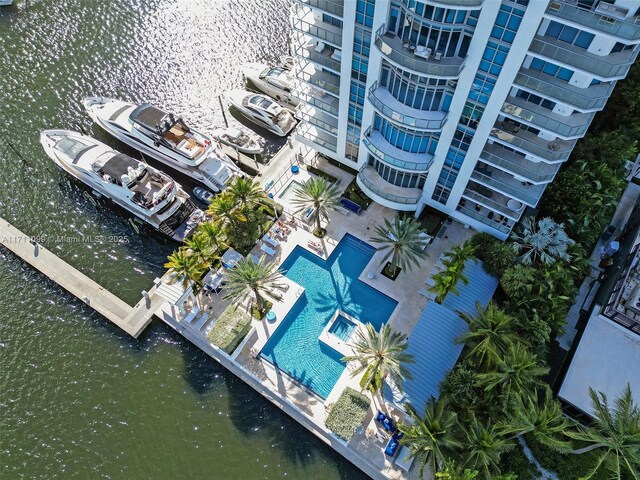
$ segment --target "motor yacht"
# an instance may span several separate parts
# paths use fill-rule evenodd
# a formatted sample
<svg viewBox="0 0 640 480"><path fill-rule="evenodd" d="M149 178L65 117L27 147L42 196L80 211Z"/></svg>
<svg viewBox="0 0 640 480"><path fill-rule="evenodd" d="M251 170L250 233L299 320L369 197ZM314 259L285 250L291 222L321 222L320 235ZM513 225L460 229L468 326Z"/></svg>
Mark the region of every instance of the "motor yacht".
<svg viewBox="0 0 640 480"><path fill-rule="evenodd" d="M13 0L0 0L0 6L9 6L13 4Z"/></svg>
<svg viewBox="0 0 640 480"><path fill-rule="evenodd" d="M291 112L283 107L276 101L264 95L240 90L233 90L226 93L225 96L230 104L235 107L246 117L253 122L279 136L286 136L295 127L296 122Z"/></svg>
<svg viewBox="0 0 640 480"><path fill-rule="evenodd" d="M249 63L244 65L242 69L245 79L249 80L262 92L279 101L295 107L300 103L299 99L292 94L295 79L291 74L290 70L285 67L271 67L265 64L259 63Z"/></svg>
<svg viewBox="0 0 640 480"><path fill-rule="evenodd" d="M137 106L120 100L100 97L89 97L83 101L85 108L93 120L104 129L119 140L201 183L211 190L218 192L225 189L234 176L242 176L241 170L220 150L219 145L210 138L188 126L183 119L150 104L146 103Z"/></svg>
<svg viewBox="0 0 640 480"><path fill-rule="evenodd" d="M220 127L213 131L212 136L221 143L229 146L243 153L254 155L260 154L263 152L263 148L258 140L243 130L242 129L227 127Z"/></svg>
<svg viewBox="0 0 640 480"><path fill-rule="evenodd" d="M105 197L168 237L180 242L189 237L197 226L204 218L204 212L196 207L186 192L168 175L146 164L119 152L91 137L76 132L65 130L44 130L40 136L40 140L48 156L63 170L92 189L98 196Z"/></svg>

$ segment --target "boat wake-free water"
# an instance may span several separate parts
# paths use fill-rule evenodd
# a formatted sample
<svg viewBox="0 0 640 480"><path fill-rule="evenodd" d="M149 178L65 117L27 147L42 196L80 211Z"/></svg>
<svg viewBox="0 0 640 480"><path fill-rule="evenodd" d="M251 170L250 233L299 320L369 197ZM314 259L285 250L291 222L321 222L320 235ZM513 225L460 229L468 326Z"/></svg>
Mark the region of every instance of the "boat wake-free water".
<svg viewBox="0 0 640 480"><path fill-rule="evenodd" d="M277 100L288 104L294 107L300 103L299 99L292 94L295 79L291 74L290 70L285 67L271 67L265 64L259 63L247 63L242 68L245 79L249 80L262 92Z"/></svg>
<svg viewBox="0 0 640 480"><path fill-rule="evenodd" d="M240 90L233 90L225 93L225 97L231 105L235 107L246 117L253 122L279 136L285 136L295 127L296 122L290 111L284 108L274 100L264 95Z"/></svg>
<svg viewBox="0 0 640 480"><path fill-rule="evenodd" d="M100 97L88 97L82 102L93 121L119 140L199 182L216 192L224 190L234 176L242 176L241 170L230 160L226 157L217 144L205 135L189 127L183 119L147 103L137 106L123 101Z"/></svg>
<svg viewBox="0 0 640 480"><path fill-rule="evenodd" d="M60 168L86 185L99 195L105 197L162 233L176 241L183 241L191 235L196 227L204 218L204 212L196 207L186 192L168 175L146 164L119 152L93 138L76 132L65 130L46 130L41 132L40 139L46 153Z"/></svg>
<svg viewBox="0 0 640 480"><path fill-rule="evenodd" d="M229 127L220 127L213 131L212 136L223 144L227 145L243 153L253 155L261 154L263 149L258 140L241 129Z"/></svg>

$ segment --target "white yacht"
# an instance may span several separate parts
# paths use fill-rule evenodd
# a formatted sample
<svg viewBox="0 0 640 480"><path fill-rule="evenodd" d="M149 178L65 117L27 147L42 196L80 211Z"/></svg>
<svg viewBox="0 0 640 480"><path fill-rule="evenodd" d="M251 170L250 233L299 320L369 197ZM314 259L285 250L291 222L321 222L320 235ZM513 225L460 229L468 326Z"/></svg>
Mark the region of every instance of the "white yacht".
<svg viewBox="0 0 640 480"><path fill-rule="evenodd" d="M204 212L196 207L186 192L173 179L157 169L115 150L91 137L76 132L65 130L44 130L40 136L40 140L48 156L63 170L88 186L96 193L110 200L160 232L177 241L183 241L191 235L197 226L204 218Z"/></svg>
<svg viewBox="0 0 640 480"><path fill-rule="evenodd" d="M240 169L220 150L218 144L205 135L189 127L184 120L147 103L137 106L123 101L100 97L89 97L82 102L92 119L103 128L119 140L201 183L215 192L223 190L235 175L242 176Z"/></svg>
<svg viewBox="0 0 640 480"><path fill-rule="evenodd" d="M13 0L0 0L0 6L9 6L13 4Z"/></svg>
<svg viewBox="0 0 640 480"><path fill-rule="evenodd" d="M291 74L290 70L285 67L271 67L265 64L259 63L249 63L244 65L242 69L245 79L249 80L262 92L281 102L286 103L294 107L298 105L300 101L292 92L295 79Z"/></svg>
<svg viewBox="0 0 640 480"><path fill-rule="evenodd" d="M243 153L251 155L257 155L263 153L263 148L258 140L245 131L241 129L229 127L221 127L216 129L212 132L212 136L221 143L229 146Z"/></svg>
<svg viewBox="0 0 640 480"><path fill-rule="evenodd" d="M257 94L241 90L233 90L224 94L230 104L235 107L246 117L258 125L270 131L279 136L285 136L295 127L296 122L290 111L284 108L276 101L262 94Z"/></svg>

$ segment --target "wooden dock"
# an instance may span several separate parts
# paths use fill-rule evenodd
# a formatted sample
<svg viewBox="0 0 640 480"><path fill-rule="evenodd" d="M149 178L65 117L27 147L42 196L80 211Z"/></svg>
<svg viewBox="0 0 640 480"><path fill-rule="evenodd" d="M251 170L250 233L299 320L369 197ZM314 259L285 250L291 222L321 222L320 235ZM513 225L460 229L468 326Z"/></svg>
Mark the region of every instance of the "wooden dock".
<svg viewBox="0 0 640 480"><path fill-rule="evenodd" d="M36 242L30 237L13 226L5 220L0 218L0 243L20 258L78 298L120 328L136 339L151 321L155 312L163 302L162 298L155 293L155 287L133 307L122 300Z"/></svg>

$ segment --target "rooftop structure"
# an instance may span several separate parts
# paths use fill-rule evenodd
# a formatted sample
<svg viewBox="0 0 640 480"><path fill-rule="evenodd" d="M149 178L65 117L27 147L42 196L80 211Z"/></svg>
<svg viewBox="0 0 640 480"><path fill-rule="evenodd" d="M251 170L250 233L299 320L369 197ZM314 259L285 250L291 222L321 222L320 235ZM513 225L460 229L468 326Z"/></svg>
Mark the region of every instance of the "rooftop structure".
<svg viewBox="0 0 640 480"><path fill-rule="evenodd" d="M358 171L357 183L369 197L388 208L419 213L427 204L470 226L505 239L527 208L535 206L580 137L584 136L596 112L603 108L617 81L624 78L640 49L640 7L635 0L538 0L488 1L480 0L295 0L292 10L293 51L296 56L296 94L302 101L295 114L302 121L296 132L297 140Z"/></svg>
<svg viewBox="0 0 640 480"><path fill-rule="evenodd" d="M635 401L640 403L640 376L637 371L640 361L640 198L638 200L625 229L618 238L620 249L614 257L614 262L605 273L602 286L595 296L595 304L570 363L559 391L559 397L574 407L590 415L593 414L589 392L589 387L605 394L612 400L620 395L627 384L630 384Z"/></svg>

